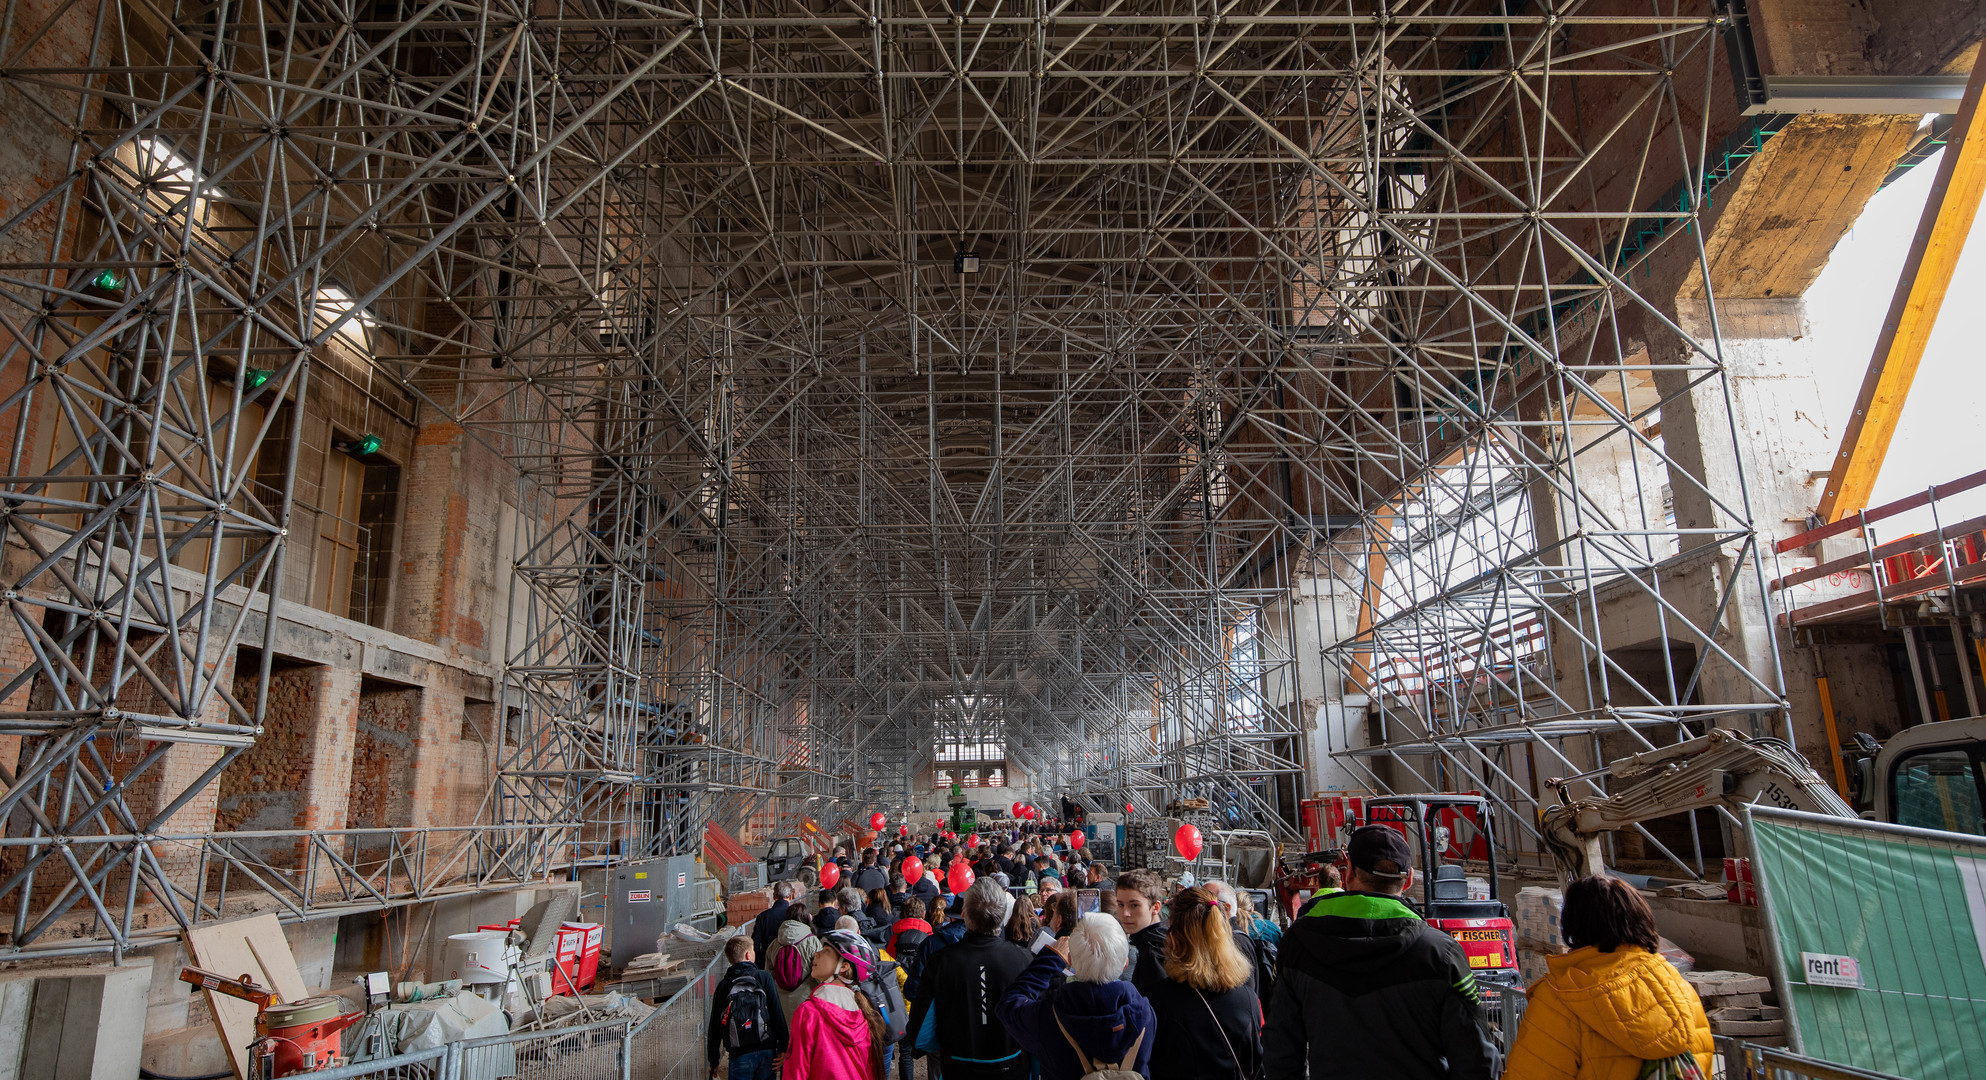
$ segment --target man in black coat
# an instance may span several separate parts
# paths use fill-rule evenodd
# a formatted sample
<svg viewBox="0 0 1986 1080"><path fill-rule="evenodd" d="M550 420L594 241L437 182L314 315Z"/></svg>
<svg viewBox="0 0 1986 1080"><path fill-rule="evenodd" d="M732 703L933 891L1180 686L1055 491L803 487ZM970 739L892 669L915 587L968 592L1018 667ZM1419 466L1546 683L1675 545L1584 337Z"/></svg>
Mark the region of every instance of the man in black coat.
<svg viewBox="0 0 1986 1080"><path fill-rule="evenodd" d="M798 892L798 884L791 880L776 882L773 887L774 902L766 911L759 914L753 922L751 934L756 956L765 956L781 922L785 920L793 898Z"/></svg>
<svg viewBox="0 0 1986 1080"><path fill-rule="evenodd" d="M913 1039L923 1028L926 1014L934 1011L940 1073L947 1080L1023 1080L1030 1072L1030 1060L995 1013L1008 988L1033 959L1027 950L999 936L1016 901L993 880L980 880L963 895L964 934L957 941L929 954L918 976L916 1001L911 1010L909 1030Z"/></svg>
<svg viewBox="0 0 1986 1080"><path fill-rule="evenodd" d="M1354 832L1346 847L1352 870L1346 891L1322 897L1283 935L1279 968L1262 1040L1266 1076L1299 1080L1306 1075L1353 1080L1487 1080L1497 1074L1496 1052L1487 1034L1479 994L1465 955L1456 940L1429 925L1400 899L1412 882L1412 856L1403 834L1388 826L1371 824Z"/></svg>

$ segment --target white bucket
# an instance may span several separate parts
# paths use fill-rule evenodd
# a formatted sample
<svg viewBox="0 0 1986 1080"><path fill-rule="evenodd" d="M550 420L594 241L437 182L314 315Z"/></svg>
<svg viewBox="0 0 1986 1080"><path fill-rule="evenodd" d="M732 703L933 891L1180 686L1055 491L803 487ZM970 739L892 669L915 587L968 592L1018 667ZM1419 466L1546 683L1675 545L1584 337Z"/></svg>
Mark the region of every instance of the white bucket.
<svg viewBox="0 0 1986 1080"><path fill-rule="evenodd" d="M443 960L451 978L458 978L472 985L509 982L514 964L520 959L519 949L507 944L509 933L501 931L480 931L453 935L448 938Z"/></svg>

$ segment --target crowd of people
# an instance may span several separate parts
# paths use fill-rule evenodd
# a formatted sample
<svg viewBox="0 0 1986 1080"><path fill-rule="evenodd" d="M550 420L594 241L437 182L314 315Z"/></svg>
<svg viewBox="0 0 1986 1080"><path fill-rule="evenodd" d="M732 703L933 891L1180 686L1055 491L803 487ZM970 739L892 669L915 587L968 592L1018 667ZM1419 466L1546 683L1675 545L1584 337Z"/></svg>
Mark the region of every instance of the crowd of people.
<svg viewBox="0 0 1986 1080"><path fill-rule="evenodd" d="M1413 880L1412 857L1399 831L1372 825L1351 834L1347 876L1321 890L1286 929L1253 908L1248 894L1215 880L1174 888L1149 869L1114 872L1056 833L956 843L939 836L851 854L822 890L817 869L775 885L773 905L724 946L728 966L711 999L706 1051L713 1080L726 1053L734 1080L911 1080L920 1059L935 1080L1249 1080L1338 1077L1380 1080L1643 1076L1644 1063L1669 1059L1709 1066L1710 1032L1697 996L1656 951L1652 914L1637 892L1613 878L1584 878L1567 889L1562 925L1573 951L1551 959L1552 974L1532 989L1532 1010L1505 1062L1499 1058L1468 961L1454 939L1430 926L1404 901ZM972 868L973 883L956 894L947 887L960 860Z"/></svg>

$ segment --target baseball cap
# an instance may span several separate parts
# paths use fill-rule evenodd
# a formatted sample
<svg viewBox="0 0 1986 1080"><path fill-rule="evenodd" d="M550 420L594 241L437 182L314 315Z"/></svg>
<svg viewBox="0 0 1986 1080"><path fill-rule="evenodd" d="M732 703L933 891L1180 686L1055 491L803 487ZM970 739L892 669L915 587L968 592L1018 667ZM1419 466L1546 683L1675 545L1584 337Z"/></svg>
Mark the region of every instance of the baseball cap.
<svg viewBox="0 0 1986 1080"><path fill-rule="evenodd" d="M1347 857L1353 867L1362 872L1381 879L1397 880L1405 876L1404 871L1413 865L1412 855L1405 838L1398 830L1386 825L1368 825L1353 831L1347 845ZM1400 873L1386 873L1375 868L1382 861L1390 862L1402 869Z"/></svg>

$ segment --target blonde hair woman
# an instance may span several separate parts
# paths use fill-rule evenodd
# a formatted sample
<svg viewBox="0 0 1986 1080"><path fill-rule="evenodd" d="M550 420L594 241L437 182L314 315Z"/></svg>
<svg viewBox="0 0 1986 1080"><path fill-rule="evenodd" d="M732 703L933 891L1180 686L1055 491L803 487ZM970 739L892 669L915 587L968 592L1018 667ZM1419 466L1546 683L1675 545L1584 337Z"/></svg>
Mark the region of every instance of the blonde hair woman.
<svg viewBox="0 0 1986 1080"><path fill-rule="evenodd" d="M1260 1080L1262 1008L1251 986L1252 964L1235 945L1231 925L1213 895L1203 888L1188 888L1172 897L1171 919L1165 939L1165 977L1145 991L1158 1020L1150 1067L1150 1080Z"/></svg>

